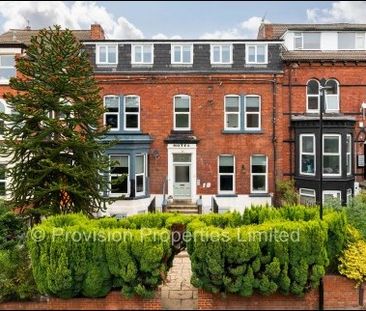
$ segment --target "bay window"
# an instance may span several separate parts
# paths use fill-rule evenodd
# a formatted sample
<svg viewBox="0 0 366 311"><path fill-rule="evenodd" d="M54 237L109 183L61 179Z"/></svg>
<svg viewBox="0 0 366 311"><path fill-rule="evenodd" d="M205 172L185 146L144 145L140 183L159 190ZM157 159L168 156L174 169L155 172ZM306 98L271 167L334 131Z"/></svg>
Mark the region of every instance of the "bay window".
<svg viewBox="0 0 366 311"><path fill-rule="evenodd" d="M337 134L328 134L323 136L323 176L341 176L341 136Z"/></svg>
<svg viewBox="0 0 366 311"><path fill-rule="evenodd" d="M111 166L110 175L110 184L111 184L110 188L111 196L115 196L124 195L128 196L130 191L129 186L129 155L110 155Z"/></svg>
<svg viewBox="0 0 366 311"><path fill-rule="evenodd" d="M263 155L255 155L251 156L251 192L254 193L266 193L267 191L268 176L267 167L267 157Z"/></svg>
<svg viewBox="0 0 366 311"><path fill-rule="evenodd" d="M300 174L307 175L315 175L315 135L313 134L301 134L300 137Z"/></svg>
<svg viewBox="0 0 366 311"><path fill-rule="evenodd" d="M352 173L352 137L350 134L347 134L346 139L346 169L347 175L351 175Z"/></svg>
<svg viewBox="0 0 366 311"><path fill-rule="evenodd" d="M226 95L224 99L225 111L225 121L224 128L228 130L239 130L240 128L240 97L237 95Z"/></svg>
<svg viewBox="0 0 366 311"><path fill-rule="evenodd" d="M324 190L323 193L322 197L323 203L325 203L329 200L333 200L336 199L340 201L340 203L342 199L341 192L342 191L334 190Z"/></svg>
<svg viewBox="0 0 366 311"><path fill-rule="evenodd" d="M120 122L119 118L120 106L119 101L120 103L119 96L109 95L108 96L104 96L104 104L106 111L104 114L104 124L109 127L111 131L119 130Z"/></svg>
<svg viewBox="0 0 366 311"><path fill-rule="evenodd" d="M316 204L316 193L314 189L300 188L299 190L300 200L300 204L307 206L311 206Z"/></svg>
<svg viewBox="0 0 366 311"><path fill-rule="evenodd" d="M146 165L145 155L137 155L135 161L135 188L136 196L139 195L144 195L145 193L145 182L146 170L145 163Z"/></svg>
<svg viewBox="0 0 366 311"><path fill-rule="evenodd" d="M186 95L178 95L174 96L174 129L177 130L190 130L190 107L191 105L190 100L190 96Z"/></svg>
<svg viewBox="0 0 366 311"><path fill-rule="evenodd" d="M140 126L140 97L138 96L133 95L129 95L124 97L124 129L127 130L139 130Z"/></svg>
<svg viewBox="0 0 366 311"><path fill-rule="evenodd" d="M220 155L219 158L219 175L218 182L219 188L218 190L220 194L233 194L235 191L235 161L234 156L230 155Z"/></svg>

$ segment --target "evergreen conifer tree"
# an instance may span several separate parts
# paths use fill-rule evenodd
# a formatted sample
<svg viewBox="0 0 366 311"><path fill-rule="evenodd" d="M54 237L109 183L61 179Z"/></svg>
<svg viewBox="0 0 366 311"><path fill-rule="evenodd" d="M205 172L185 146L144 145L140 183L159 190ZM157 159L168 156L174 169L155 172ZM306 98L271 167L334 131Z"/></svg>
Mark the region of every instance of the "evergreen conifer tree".
<svg viewBox="0 0 366 311"><path fill-rule="evenodd" d="M104 150L109 146L99 142L106 130L102 125L103 105L87 54L70 30L61 30L60 26L39 30L38 35L32 38L25 55L20 56L16 61L17 77L10 80L10 87L16 92L6 93L4 97L12 113L7 115L1 113L0 117L5 120L5 140L1 147L2 154L10 157L7 173L12 181L7 188L10 193L9 201L13 207L23 210L31 210L52 214L74 212L94 213L103 208L105 201L100 189L106 189L107 182L101 173L108 170L109 164Z"/></svg>

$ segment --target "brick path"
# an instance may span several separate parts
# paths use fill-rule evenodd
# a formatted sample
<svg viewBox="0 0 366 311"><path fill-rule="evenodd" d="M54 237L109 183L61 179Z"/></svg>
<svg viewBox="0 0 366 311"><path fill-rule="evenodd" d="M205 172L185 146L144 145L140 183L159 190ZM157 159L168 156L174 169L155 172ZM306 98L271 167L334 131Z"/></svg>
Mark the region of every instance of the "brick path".
<svg viewBox="0 0 366 311"><path fill-rule="evenodd" d="M178 310L197 309L197 300L198 290L191 285L190 282L192 272L191 271L191 264L188 253L184 251L175 256L172 267L169 271L166 284L162 285L161 290L162 299L161 303L163 309L168 310Z"/></svg>

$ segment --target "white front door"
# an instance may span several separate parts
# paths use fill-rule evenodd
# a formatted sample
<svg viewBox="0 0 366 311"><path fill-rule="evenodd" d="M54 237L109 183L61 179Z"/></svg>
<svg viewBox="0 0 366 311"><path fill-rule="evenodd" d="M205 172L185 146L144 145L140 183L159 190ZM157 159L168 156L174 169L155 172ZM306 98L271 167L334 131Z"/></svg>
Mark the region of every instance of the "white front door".
<svg viewBox="0 0 366 311"><path fill-rule="evenodd" d="M181 198L183 199L192 197L191 196L191 191L190 164L174 164L174 178L173 193L174 197L178 199Z"/></svg>

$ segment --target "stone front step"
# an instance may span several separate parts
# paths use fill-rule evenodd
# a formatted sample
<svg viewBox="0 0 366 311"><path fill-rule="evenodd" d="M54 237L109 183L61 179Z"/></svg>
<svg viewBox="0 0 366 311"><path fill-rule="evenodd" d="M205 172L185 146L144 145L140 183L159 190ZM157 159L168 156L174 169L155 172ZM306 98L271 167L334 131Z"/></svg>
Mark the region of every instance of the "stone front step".
<svg viewBox="0 0 366 311"><path fill-rule="evenodd" d="M169 205L168 208L175 209L196 209L199 207L195 204L179 204L173 203Z"/></svg>
<svg viewBox="0 0 366 311"><path fill-rule="evenodd" d="M172 213L189 214L199 214L198 207L194 208L174 208L168 207L167 212Z"/></svg>

